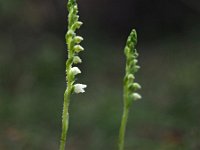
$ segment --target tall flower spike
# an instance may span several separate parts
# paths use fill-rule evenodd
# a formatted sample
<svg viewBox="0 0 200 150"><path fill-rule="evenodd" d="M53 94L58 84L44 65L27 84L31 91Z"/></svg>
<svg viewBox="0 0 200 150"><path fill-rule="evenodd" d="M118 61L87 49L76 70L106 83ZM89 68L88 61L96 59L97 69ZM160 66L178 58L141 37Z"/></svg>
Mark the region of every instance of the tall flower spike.
<svg viewBox="0 0 200 150"><path fill-rule="evenodd" d="M125 134L129 111L131 104L136 100L141 99L141 95L139 95L136 91L142 87L137 83L133 80L135 80L135 74L138 70L140 68L137 64L138 60L137 61L138 54L135 48L135 47L137 43L137 35L135 30L133 29L130 34L127 40L126 45L124 51L126 58L126 67L125 71L126 71L124 79L124 92L123 101L124 103L123 112L120 129L119 134L119 150L124 150L124 140Z"/></svg>
<svg viewBox="0 0 200 150"><path fill-rule="evenodd" d="M66 79L67 87L64 94L63 114L62 115L62 131L60 145L60 150L64 150L66 141L69 123L69 114L68 109L69 111L70 98L72 93L81 93L85 92L86 85L80 84L75 84L75 77L76 75L81 73L81 72L78 67L73 67L74 64L77 64L82 62L81 58L77 54L85 49L80 45L80 44L83 39L81 36L76 35L76 30L80 28L83 23L79 20L78 11L78 7L76 1L77 0L68 0L68 2L67 6L69 14L68 15L68 30L65 37L68 51L68 58L66 62Z"/></svg>

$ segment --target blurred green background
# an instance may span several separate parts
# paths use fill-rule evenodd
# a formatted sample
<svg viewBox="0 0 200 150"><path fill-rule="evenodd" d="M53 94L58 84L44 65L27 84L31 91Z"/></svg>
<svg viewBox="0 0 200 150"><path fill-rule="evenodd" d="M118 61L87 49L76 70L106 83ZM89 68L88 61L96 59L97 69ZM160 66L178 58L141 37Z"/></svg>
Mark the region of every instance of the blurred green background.
<svg viewBox="0 0 200 150"><path fill-rule="evenodd" d="M124 74L125 59L123 53L123 49L128 35L132 27L138 29L139 41L137 48L140 54L139 61L141 68L137 75L137 80L143 87L141 91L143 99L134 103L132 107L127 128L126 141L126 150L200 150L200 144L200 56L200 3L196 0L151 0L78 0L81 19L85 24L78 33L85 38L83 45L86 51L80 55L84 62L79 66L83 73L78 76L78 82L88 84L87 93L73 96L70 108L70 126L67 147L72 150L112 150L117 149L118 132L122 111L122 81ZM0 0L0 150L58 150L61 128L61 118L63 98L63 93L65 89L65 62L67 53L64 39L67 23L66 1L46 0Z"/></svg>

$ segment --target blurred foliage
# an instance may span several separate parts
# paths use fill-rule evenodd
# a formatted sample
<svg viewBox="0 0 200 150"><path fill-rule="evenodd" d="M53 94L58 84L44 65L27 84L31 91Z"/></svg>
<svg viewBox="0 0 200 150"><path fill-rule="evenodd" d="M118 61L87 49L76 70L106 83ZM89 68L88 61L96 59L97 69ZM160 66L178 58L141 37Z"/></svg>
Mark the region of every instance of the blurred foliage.
<svg viewBox="0 0 200 150"><path fill-rule="evenodd" d="M80 0L81 16L85 23L81 31L85 38L84 42L86 51L83 55L84 63L80 66L83 73L79 80L89 85L87 91L84 95L74 95L71 107L70 125L68 146L73 150L85 149L90 150L107 150L116 149L118 136L118 131L122 110L122 81L124 74L124 59L123 48L132 24L136 23L139 34L139 44L137 48L140 53L139 62L142 68L136 76L143 87L142 91L143 99L133 105L129 120L126 139L126 150L147 150L199 150L200 127L200 104L199 97L200 81L199 77L200 71L200 64L199 57L200 53L198 13L190 8L180 6L175 8L184 12L184 22L180 23L181 31L173 21L163 28L155 14L159 14L159 10L149 18L145 10L141 10L139 6L147 5L136 1L127 1L128 7L119 7L121 3L113 1L95 1L88 0L84 2ZM64 7L65 1L56 2L52 0L38 1L30 0L26 1L0 0L0 84L0 150L54 150L58 149L61 127L61 115L65 82L64 72L66 55L64 37L66 27L66 11ZM144 22L134 18L135 12L134 6ZM150 7L160 6L159 2L155 1ZM166 5L166 13L171 10L171 5ZM104 12L113 12L111 16L105 16ZM149 28L146 19L152 24ZM98 5L108 6L100 9ZM154 23L160 25L153 28ZM175 18L181 17L174 13ZM91 8L96 9L92 14ZM135 20L129 24L129 20ZM122 22L121 18L126 18Z"/></svg>

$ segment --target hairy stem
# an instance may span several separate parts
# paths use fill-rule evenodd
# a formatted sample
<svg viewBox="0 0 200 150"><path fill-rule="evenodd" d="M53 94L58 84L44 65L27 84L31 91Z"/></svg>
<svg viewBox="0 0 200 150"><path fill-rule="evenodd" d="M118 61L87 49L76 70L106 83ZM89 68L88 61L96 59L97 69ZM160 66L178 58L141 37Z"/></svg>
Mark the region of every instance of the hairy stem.
<svg viewBox="0 0 200 150"><path fill-rule="evenodd" d="M63 112L62 117L62 130L60 144L60 150L64 150L65 148L67 135L69 124L69 110L70 98L72 89L72 85L71 87L73 81L71 81L69 73L69 71L66 71L67 76L66 81L67 79L67 88L64 94ZM66 70L70 70L71 69L71 65L67 60L66 66ZM69 53L68 56L70 55Z"/></svg>
<svg viewBox="0 0 200 150"><path fill-rule="evenodd" d="M124 150L124 146L125 136L127 123L128 119L129 109L130 108L127 104L128 98L128 94L127 85L128 84L124 84L124 93L123 100L124 104L122 117L121 122L121 124L119 132L119 143L118 147L119 145L119 150ZM125 83L126 83L126 77L125 75L124 82ZM127 69L127 63L126 65L126 71Z"/></svg>
<svg viewBox="0 0 200 150"><path fill-rule="evenodd" d="M120 130L119 135L119 143L118 147L119 145L119 150L123 150L124 148L124 141L126 129L127 121L128 120L129 108L125 107L124 108L122 117Z"/></svg>
<svg viewBox="0 0 200 150"><path fill-rule="evenodd" d="M68 113L70 98L70 93L69 95L67 90L64 94L64 103L63 107L62 122L62 130L60 144L60 150L64 150L65 149L65 145L66 141L67 133L69 125L69 111Z"/></svg>

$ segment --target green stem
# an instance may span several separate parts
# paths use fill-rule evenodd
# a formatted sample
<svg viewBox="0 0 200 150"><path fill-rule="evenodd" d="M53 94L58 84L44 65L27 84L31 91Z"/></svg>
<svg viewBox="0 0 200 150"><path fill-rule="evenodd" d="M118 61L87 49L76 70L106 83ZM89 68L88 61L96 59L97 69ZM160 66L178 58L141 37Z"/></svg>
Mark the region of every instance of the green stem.
<svg viewBox="0 0 200 150"><path fill-rule="evenodd" d="M64 94L64 102L63 107L62 122L62 130L60 144L60 150L64 150L65 148L67 133L69 125L69 112L68 112L70 100L70 94L67 89L66 92Z"/></svg>
<svg viewBox="0 0 200 150"><path fill-rule="evenodd" d="M124 82L124 91L123 89L124 93L123 100L124 104L122 105L124 105L123 109L123 113L121 121L121 124L119 132L119 150L124 150L124 145L125 137L126 129L128 118L129 111L130 105L128 105L128 92L127 81L126 76L128 75L125 75ZM126 63L126 72L128 67L128 65Z"/></svg>
<svg viewBox="0 0 200 150"><path fill-rule="evenodd" d="M69 45L68 47L69 51L68 52L68 59L66 63L66 74L67 88L64 94L63 112L62 117L62 130L60 144L60 149L58 150L65 150L66 141L69 125L69 110L70 98L72 90L72 84L73 80L70 75L71 65L72 67L72 65L70 61L73 56L72 51L72 50Z"/></svg>
<svg viewBox="0 0 200 150"><path fill-rule="evenodd" d="M124 141L126 129L127 121L128 120L129 108L125 106L124 107L123 113L122 117L120 129L119 136L119 150L124 150Z"/></svg>

